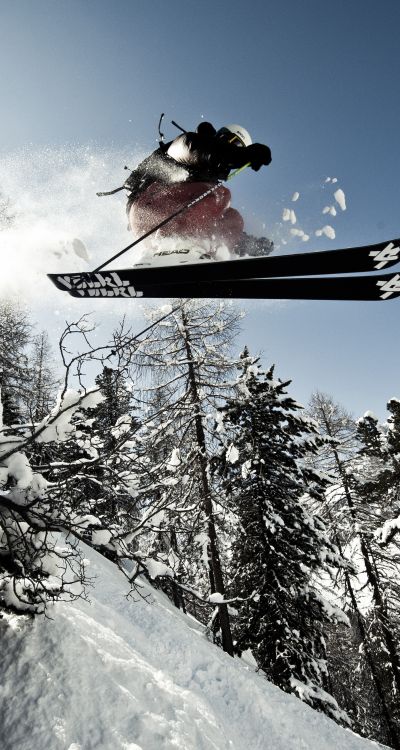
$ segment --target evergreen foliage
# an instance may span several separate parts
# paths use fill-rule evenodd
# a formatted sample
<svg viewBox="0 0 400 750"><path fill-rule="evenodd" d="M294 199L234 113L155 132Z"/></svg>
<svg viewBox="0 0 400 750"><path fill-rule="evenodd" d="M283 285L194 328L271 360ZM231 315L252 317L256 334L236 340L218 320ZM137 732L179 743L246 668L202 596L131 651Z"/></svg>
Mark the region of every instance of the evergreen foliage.
<svg viewBox="0 0 400 750"><path fill-rule="evenodd" d="M35 334L26 311L9 302L0 303L0 611L44 613L49 602L84 595L87 576L79 545L83 540L119 565L133 584L141 573L167 593L176 605L208 625L214 640L229 653L251 651L268 679L341 723L349 714L355 731L400 749L399 586L400 548L400 401L394 398L388 403L389 419L383 426L369 411L357 422L326 394L314 394L308 415L287 392L288 383L275 378L273 367L265 371L246 349L236 363L230 353L240 315L230 306L185 300L175 302L172 312L157 312L139 340L121 326L108 346L91 347L89 328L84 320L68 326L60 342L66 376L60 385L54 373L48 334ZM84 344L81 354L75 345L78 332ZM237 364L240 372L234 383L230 379ZM87 383L86 371L92 373L94 387ZM133 365L139 375L132 381Z"/></svg>
<svg viewBox="0 0 400 750"><path fill-rule="evenodd" d="M24 420L24 404L31 388L31 382L26 349L30 339L32 329L27 312L17 305L8 301L0 301L0 385L2 394L3 414L3 422L7 425L12 425Z"/></svg>
<svg viewBox="0 0 400 750"><path fill-rule="evenodd" d="M213 487L211 467L216 445L212 417L223 397L230 389L228 378L233 363L228 354L239 316L230 306L185 300L168 319L156 328L141 347L142 366L156 374L150 390L153 403L155 394L158 402L158 415L155 419L164 448L171 451L171 479L169 489L171 504L160 531L160 542L164 546L167 536L172 541L171 554L179 571L180 581L193 591L196 601L207 600L210 594L225 595L225 583L223 565L222 532L224 511L222 499ZM220 638L224 649L232 654L232 643L227 605L219 604L212 625L216 639ZM186 606L193 609L189 597ZM195 604L196 614L200 605Z"/></svg>
<svg viewBox="0 0 400 750"><path fill-rule="evenodd" d="M49 412L54 404L57 391L61 381L56 376L53 361L52 351L47 331L43 331L38 334L34 335L31 342L30 350L28 360L28 368L30 380L30 388L24 398L24 410L26 418L29 418L35 422L40 422Z"/></svg>
<svg viewBox="0 0 400 750"><path fill-rule="evenodd" d="M366 736L376 738L396 748L400 747L398 700L399 691L398 632L398 604L400 591L397 583L400 557L393 547L386 553L378 543L379 529L389 513L388 501L396 464L391 461L387 430L382 428L375 417L368 411L356 424L330 397L316 393L311 400L311 413L328 439L324 463L335 476L335 483L326 494L323 511L329 522L331 535L345 555L352 563L352 569L344 570L342 576L338 578L337 596L342 602L352 624L347 641L348 657L355 665L354 670L348 670L347 665L342 668L335 630L331 630L328 642L329 661L337 698L342 698L356 729ZM394 433L390 440L396 445Z"/></svg>
<svg viewBox="0 0 400 750"><path fill-rule="evenodd" d="M228 400L224 413L226 427L232 443L224 453L226 478L231 494L231 505L239 520L231 552L231 593L242 601L234 628L237 647L240 651L251 648L259 666L272 681L286 691L295 693L311 705L338 719L347 721L336 702L326 690L326 669L323 630L328 623L343 619L341 613L326 601L316 586L316 575L340 565L340 556L328 538L324 524L317 516L308 513L302 501L305 492L320 499L328 481L306 464L306 457L317 450L320 441L314 424L300 413L301 407L285 392L288 384L275 379L273 368L264 373L246 349L241 356L240 372L235 389L235 397Z"/></svg>

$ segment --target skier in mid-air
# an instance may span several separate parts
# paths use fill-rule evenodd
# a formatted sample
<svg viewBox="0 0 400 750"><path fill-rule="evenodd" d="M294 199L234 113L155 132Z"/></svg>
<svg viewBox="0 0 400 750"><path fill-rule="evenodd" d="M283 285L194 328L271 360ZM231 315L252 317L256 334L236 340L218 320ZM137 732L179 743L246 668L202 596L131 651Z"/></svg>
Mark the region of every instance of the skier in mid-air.
<svg viewBox="0 0 400 750"><path fill-rule="evenodd" d="M400 297L400 273L382 273L382 269L388 269L400 262L400 238L393 239L369 245L331 250L292 253L267 257L274 245L267 238L256 238L243 232L243 220L238 211L230 207L230 192L221 182L229 178L231 170L239 170L247 165L256 171L272 162L269 146L252 142L249 133L239 125L229 125L217 130L209 123L203 121L194 132L185 132L165 145L159 124L160 146L135 169L123 185L111 191L96 194L109 196L127 188L129 195L127 208L130 227L137 236L130 244L103 262L91 272L47 274L55 286L75 297L175 298L284 299L334 300L375 300L384 301ZM154 234L157 245L159 237L172 237L172 251L156 249L155 254L185 253L200 248L202 263L171 263L162 267L141 262L132 268L103 270L111 263ZM218 251L220 245L227 246L236 259ZM174 241L182 239L186 244L178 248ZM355 271L366 275L354 276ZM242 259L251 255L260 257Z"/></svg>
<svg viewBox="0 0 400 750"><path fill-rule="evenodd" d="M250 135L246 129L238 125L228 125L217 130L209 122L201 122L194 131L184 132L169 143L160 142L160 147L140 163L125 182L125 188L129 191L127 207L130 228L138 236L145 234L181 207L197 198L220 182L227 179L231 170L249 165L255 171L271 163L271 152L268 146L252 142ZM158 236L175 236L199 239L211 240L214 245L223 244L236 255L251 255L268 254L274 245L267 238L256 238L244 232L244 221L239 212L230 206L231 194L227 187L220 185L218 187L160 229Z"/></svg>

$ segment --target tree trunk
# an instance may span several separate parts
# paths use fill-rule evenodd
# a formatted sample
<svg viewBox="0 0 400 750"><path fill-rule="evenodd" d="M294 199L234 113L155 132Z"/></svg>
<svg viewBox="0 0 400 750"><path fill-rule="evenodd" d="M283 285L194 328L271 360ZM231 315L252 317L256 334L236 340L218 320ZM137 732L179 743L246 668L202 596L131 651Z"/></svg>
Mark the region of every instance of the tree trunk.
<svg viewBox="0 0 400 750"><path fill-rule="evenodd" d="M215 524L210 486L207 473L207 452L205 435L201 413L201 401L199 396L196 377L185 312L182 310L182 318L184 326L185 345L188 361L189 386L195 414L195 427L201 483L203 493L202 504L207 521L209 542L208 547L208 557L210 586L212 594L217 592L223 595L226 593L218 546L217 534ZM223 650L233 656L233 645L228 608L226 604L220 604L218 608Z"/></svg>

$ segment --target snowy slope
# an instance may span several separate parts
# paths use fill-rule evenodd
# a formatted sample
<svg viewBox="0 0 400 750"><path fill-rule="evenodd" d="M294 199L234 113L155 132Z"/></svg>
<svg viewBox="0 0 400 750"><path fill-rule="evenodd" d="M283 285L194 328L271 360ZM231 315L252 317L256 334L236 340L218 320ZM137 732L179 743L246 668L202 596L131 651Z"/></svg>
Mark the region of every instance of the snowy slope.
<svg viewBox="0 0 400 750"><path fill-rule="evenodd" d="M123 575L109 562L87 549L94 586L90 594L91 603L57 604L50 613L53 620L38 619L22 628L12 629L0 625L1 658L0 675L0 704L2 714L0 744L2 750L158 750L177 748L184 750L366 750L376 745L361 739L270 684L239 660L233 660L206 641L199 626L172 607L166 598L146 585L142 592L152 599L125 599L127 585Z"/></svg>

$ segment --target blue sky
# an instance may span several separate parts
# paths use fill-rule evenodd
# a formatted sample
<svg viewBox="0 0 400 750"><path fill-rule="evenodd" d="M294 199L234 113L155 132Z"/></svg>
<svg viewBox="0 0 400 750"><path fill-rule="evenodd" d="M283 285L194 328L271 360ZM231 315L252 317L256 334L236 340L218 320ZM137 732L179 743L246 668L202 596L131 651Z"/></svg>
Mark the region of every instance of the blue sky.
<svg viewBox="0 0 400 750"><path fill-rule="evenodd" d="M118 168L135 160L135 153L149 151L155 146L159 114L164 110L166 136L174 136L171 118L189 128L205 117L218 126L235 120L250 129L254 140L269 143L274 158L270 167L255 174L250 170L232 183L235 204L242 209L249 229L288 240L287 252L300 247L281 223L282 210L289 205L294 190L301 193L295 206L300 226L311 235L308 243L301 243L301 251L376 242L400 235L399 208L400 57L398 51L400 8L399 0L336 0L335 4L316 0L211 1L108 0L0 0L0 68L3 74L0 150L6 155L24 152L29 167L31 149L73 149L89 144L94 152L120 155L107 182L98 188L113 187ZM246 304L248 314L241 342L264 351L266 362L277 361L277 374L293 379L292 393L304 403L314 387L329 392L358 415L369 408L383 416L386 398L400 394L400 356L397 341L398 302L384 304L328 303ZM334 175L347 197L347 210L330 221L336 232L335 240L315 237L314 230L326 222L321 213L323 206L333 201L325 180ZM107 211L120 211L121 227L125 221L121 202L107 204ZM114 246L105 248L104 258L118 250L119 235Z"/></svg>

